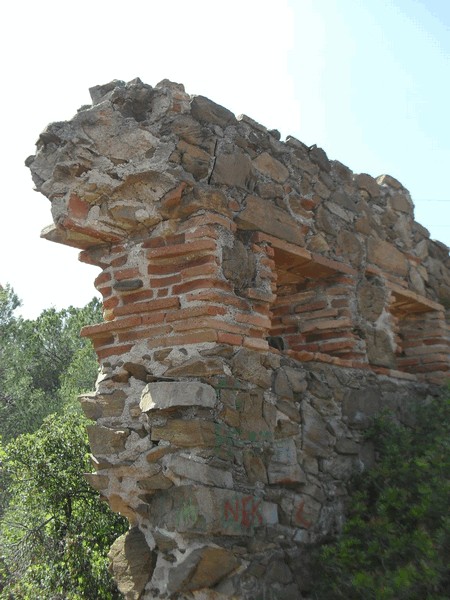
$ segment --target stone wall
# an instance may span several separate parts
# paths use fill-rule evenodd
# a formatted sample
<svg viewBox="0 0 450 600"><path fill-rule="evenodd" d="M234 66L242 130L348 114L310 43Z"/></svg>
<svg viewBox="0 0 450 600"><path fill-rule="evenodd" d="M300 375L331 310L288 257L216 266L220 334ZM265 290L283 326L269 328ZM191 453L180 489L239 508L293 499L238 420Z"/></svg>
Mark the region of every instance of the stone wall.
<svg viewBox="0 0 450 600"><path fill-rule="evenodd" d="M449 335L450 275L448 249L414 221L411 195L391 176L356 175L315 146L309 148L291 136L283 143L277 131L269 131L248 117L238 117L203 96L188 96L182 86L165 80L153 88L137 79L127 84L117 81L91 89L93 104L81 108L72 121L52 124L41 134L36 155L27 160L37 189L50 199L54 224L42 232L45 238L80 248L80 259L102 269L94 284L103 296L105 322L84 328L82 334L92 339L101 365L95 393L81 397L84 412L94 423L88 428L95 472L87 477L114 509L129 518L130 531L115 543L111 551L112 569L125 598L241 599L262 600L307 598L315 582L308 568L308 546L340 530L349 477L372 463L371 447L363 441L362 431L377 412L385 408L407 420L409 403L435 393L449 372Z"/></svg>

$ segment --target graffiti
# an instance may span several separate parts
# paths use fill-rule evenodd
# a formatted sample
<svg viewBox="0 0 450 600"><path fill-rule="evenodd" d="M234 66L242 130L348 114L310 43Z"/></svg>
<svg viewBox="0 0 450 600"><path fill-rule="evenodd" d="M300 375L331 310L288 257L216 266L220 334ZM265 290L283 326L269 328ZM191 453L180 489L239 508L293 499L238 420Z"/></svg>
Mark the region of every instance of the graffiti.
<svg viewBox="0 0 450 600"><path fill-rule="evenodd" d="M215 454L226 454L229 459L233 457L235 448L243 448L246 442L259 443L272 440L272 434L269 430L263 431L245 431L238 428L230 427L216 423L214 428L215 438Z"/></svg>
<svg viewBox="0 0 450 600"><path fill-rule="evenodd" d="M237 530L247 530L259 525L263 525L263 518L259 510L260 508L261 501L251 496L245 496L225 500L223 507L223 524L227 527L231 526Z"/></svg>
<svg viewBox="0 0 450 600"><path fill-rule="evenodd" d="M241 390L245 389L243 385L237 381L229 377L218 377L214 386L216 390L216 394L218 399L220 399L221 391L226 389L235 390Z"/></svg>
<svg viewBox="0 0 450 600"><path fill-rule="evenodd" d="M197 520L199 514L198 507L193 504L191 498L189 501L184 503L176 513L176 525L177 529L184 528L189 528L193 526Z"/></svg>
<svg viewBox="0 0 450 600"><path fill-rule="evenodd" d="M310 527L312 523L309 521L304 517L304 512L305 502L303 499L298 506L296 511L295 514L295 520L296 524L306 529Z"/></svg>

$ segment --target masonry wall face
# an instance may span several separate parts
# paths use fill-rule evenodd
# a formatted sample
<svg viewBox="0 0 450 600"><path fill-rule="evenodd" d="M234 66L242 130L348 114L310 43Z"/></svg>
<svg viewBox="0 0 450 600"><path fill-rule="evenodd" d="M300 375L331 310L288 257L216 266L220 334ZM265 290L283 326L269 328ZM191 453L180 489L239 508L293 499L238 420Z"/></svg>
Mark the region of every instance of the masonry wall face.
<svg viewBox="0 0 450 600"><path fill-rule="evenodd" d="M374 415L385 407L407 420L409 403L433 393L448 375L450 280L448 249L414 221L411 197L399 182L386 174L376 179L366 174L356 175L316 147L309 148L292 137L281 143L278 135L245 116L237 118L228 110L201 96L188 96L181 85L163 81L154 88L137 80L126 84L117 81L91 89L93 106L83 107L70 122L52 124L41 134L36 155L28 160L37 189L50 199L54 224L42 232L47 239L81 248L80 260L101 268L95 284L103 298L105 321L81 332L93 341L101 366L95 392L80 398L86 414L94 423L88 428L95 472L87 477L114 509L129 518L130 531L111 548L112 569L125 598L246 599L307 598L315 583L308 570L308 546L340 530L349 476L371 464L373 457L361 434Z"/></svg>

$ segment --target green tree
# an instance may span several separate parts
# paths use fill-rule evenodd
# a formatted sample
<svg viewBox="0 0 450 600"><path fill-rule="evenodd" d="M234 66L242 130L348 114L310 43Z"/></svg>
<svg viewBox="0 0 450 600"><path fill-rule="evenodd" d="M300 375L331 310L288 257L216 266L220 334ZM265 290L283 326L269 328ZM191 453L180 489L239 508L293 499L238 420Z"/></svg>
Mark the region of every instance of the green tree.
<svg viewBox="0 0 450 600"><path fill-rule="evenodd" d="M89 598L112 600L119 597L108 573L106 554L113 540L124 531L126 524L123 518L113 514L84 479L83 473L90 471L85 419L81 416L76 396L93 388L97 372L97 361L90 342L78 336L81 326L101 321L100 303L95 299L83 308L47 309L35 320L26 320L14 314L21 303L10 286L0 287L0 599L5 600L78 600Z"/></svg>
<svg viewBox="0 0 450 600"><path fill-rule="evenodd" d="M46 416L53 413L60 413L69 406L76 407L76 395L91 389L95 381L97 366L94 352L89 341L79 337L81 326L101 321L100 301L94 299L86 306L82 308L71 307L58 311L51 309L44 310L36 320L28 320L14 316L14 310L21 304L11 288L7 287L0 289L0 434L6 442L21 433L34 431L39 427Z"/></svg>
<svg viewBox="0 0 450 600"><path fill-rule="evenodd" d="M409 427L394 422L386 416L377 420L370 433L379 457L376 466L355 481L348 518L343 533L337 541L322 548L317 559L316 568L321 574L315 592L316 599L341 600L441 600L450 598L450 401L441 398L416 408L415 426Z"/></svg>
<svg viewBox="0 0 450 600"><path fill-rule="evenodd" d="M60 414L47 417L40 428L32 434L24 434L7 444L0 454L1 465L0 476L7 484L7 505L0 523L0 546L2 550L0 563L0 599L46 600L79 600L87 598L110 600L120 597L109 576L106 554L111 544L126 528L125 520L111 512L85 480L82 474L90 471L89 450L85 430L85 418L74 414L69 417Z"/></svg>

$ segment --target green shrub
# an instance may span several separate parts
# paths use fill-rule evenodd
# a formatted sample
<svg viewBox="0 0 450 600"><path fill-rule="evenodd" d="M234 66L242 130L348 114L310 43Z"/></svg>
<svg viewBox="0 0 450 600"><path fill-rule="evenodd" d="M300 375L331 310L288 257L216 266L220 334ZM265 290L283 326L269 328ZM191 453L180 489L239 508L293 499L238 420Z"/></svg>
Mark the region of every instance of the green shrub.
<svg viewBox="0 0 450 600"><path fill-rule="evenodd" d="M440 600L450 598L450 400L440 398L415 408L415 426L409 427L394 422L387 415L378 419L369 433L375 445L378 457L376 466L358 477L354 482L348 518L342 534L337 541L322 547L316 560L316 569L320 574L314 594L316 599L369 600Z"/></svg>
<svg viewBox="0 0 450 600"><path fill-rule="evenodd" d="M47 417L40 428L32 434L23 434L0 450L0 477L7 491L7 501L0 524L0 599L38 600L61 599L79 600L87 598L110 600L120 597L108 573L107 553L112 543L126 528L126 520L112 513L85 480L82 474L90 471L89 449L85 428L85 419L77 414Z"/></svg>

